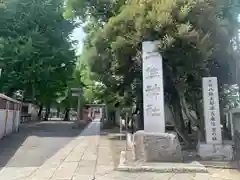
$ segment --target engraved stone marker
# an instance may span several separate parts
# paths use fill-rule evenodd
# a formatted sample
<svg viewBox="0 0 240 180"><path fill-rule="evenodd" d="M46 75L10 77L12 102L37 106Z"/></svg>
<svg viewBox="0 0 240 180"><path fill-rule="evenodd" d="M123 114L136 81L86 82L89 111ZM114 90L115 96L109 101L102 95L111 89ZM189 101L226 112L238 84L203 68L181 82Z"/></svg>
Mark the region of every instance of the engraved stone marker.
<svg viewBox="0 0 240 180"><path fill-rule="evenodd" d="M218 89L217 78L215 77L206 77L204 78L203 79L203 89L204 109L205 128L206 134L206 142L209 144L221 144L222 140L221 129L220 121L220 117L219 102Z"/></svg>
<svg viewBox="0 0 240 180"><path fill-rule="evenodd" d="M163 77L162 62L162 58L156 48L155 42L148 41L142 43L142 47L143 53L142 57L143 59L143 89L144 123L144 131L138 131L134 134L133 143L133 155L134 159L147 162L182 162L183 158L179 141L176 133L165 133L165 123L164 108Z"/></svg>
<svg viewBox="0 0 240 180"><path fill-rule="evenodd" d="M147 41L142 43L143 59L143 93L144 115L144 130L145 132L149 132L164 133L165 131L165 127L164 106L163 82L162 62L162 58L160 54L156 51L156 47L155 43L150 41Z"/></svg>

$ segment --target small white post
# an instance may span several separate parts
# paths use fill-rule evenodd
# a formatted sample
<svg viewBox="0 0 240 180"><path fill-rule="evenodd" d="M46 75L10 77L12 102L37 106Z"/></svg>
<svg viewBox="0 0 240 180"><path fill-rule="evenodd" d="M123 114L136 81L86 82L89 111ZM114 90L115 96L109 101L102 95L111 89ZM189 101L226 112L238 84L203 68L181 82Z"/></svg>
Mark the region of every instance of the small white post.
<svg viewBox="0 0 240 180"><path fill-rule="evenodd" d="M125 123L126 133L125 131L126 145L126 151L128 149L127 147L128 145L128 141L127 143L128 139L127 141L128 127L128 112L126 112Z"/></svg>
<svg viewBox="0 0 240 180"><path fill-rule="evenodd" d="M230 114L230 119L229 117L230 121L231 133L232 139L234 142L234 128L233 121L234 123L233 118L232 112L230 112L229 116Z"/></svg>
<svg viewBox="0 0 240 180"><path fill-rule="evenodd" d="M77 119L79 123L81 120L81 96L79 93L78 99L77 112Z"/></svg>
<svg viewBox="0 0 240 180"><path fill-rule="evenodd" d="M122 140L122 118L120 116L120 140Z"/></svg>

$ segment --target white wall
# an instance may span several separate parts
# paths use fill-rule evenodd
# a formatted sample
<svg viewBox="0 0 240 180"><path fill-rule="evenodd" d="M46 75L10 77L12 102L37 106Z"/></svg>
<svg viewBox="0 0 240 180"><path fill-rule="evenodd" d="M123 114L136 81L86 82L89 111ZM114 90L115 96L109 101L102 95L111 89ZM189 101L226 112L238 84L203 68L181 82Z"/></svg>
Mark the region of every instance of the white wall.
<svg viewBox="0 0 240 180"><path fill-rule="evenodd" d="M16 116L14 124L15 122L15 132L17 132L19 127L20 121L20 110L19 110L17 111L16 112Z"/></svg>
<svg viewBox="0 0 240 180"><path fill-rule="evenodd" d="M0 97L2 105L1 103L0 116L0 139L5 136L9 134L18 130L19 122L20 124L20 108L18 108L19 110L15 110L19 107L20 103L20 102L5 95L0 93ZM14 109L11 105L11 110L7 110L10 106L10 102L14 105Z"/></svg>
<svg viewBox="0 0 240 180"><path fill-rule="evenodd" d="M8 115L6 127L6 135L10 134L11 132L12 134L13 124L13 110L8 110Z"/></svg>
<svg viewBox="0 0 240 180"><path fill-rule="evenodd" d="M0 109L0 139L4 136L5 126L5 110Z"/></svg>
<svg viewBox="0 0 240 180"><path fill-rule="evenodd" d="M16 111L16 115L14 117L14 110L8 110L8 113L6 110L2 109L0 109L0 139L6 135L11 134L13 132L17 132L18 130L19 125L20 121L20 110Z"/></svg>

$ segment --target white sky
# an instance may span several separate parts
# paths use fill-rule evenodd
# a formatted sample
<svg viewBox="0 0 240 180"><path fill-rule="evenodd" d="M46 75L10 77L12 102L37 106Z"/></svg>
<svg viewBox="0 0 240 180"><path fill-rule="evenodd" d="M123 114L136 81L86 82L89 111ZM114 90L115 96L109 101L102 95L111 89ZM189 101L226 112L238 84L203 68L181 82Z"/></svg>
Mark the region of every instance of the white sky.
<svg viewBox="0 0 240 180"><path fill-rule="evenodd" d="M78 42L76 46L77 55L78 53L79 55L82 51L83 45L83 41L85 37L85 33L84 33L82 28L80 27L77 28L76 27L72 34L72 37L70 37L74 40L77 40Z"/></svg>

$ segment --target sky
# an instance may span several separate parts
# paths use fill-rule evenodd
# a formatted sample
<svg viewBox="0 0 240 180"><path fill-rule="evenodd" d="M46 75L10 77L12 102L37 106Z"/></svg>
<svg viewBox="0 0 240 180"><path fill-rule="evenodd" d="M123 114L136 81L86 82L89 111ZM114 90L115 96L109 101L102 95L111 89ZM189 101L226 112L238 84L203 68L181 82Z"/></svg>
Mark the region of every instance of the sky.
<svg viewBox="0 0 240 180"><path fill-rule="evenodd" d="M72 41L73 40L77 40L78 42L75 48L76 48L77 55L81 54L83 46L83 41L85 37L85 33L84 33L82 28L80 27L76 27L78 28L75 28L71 36Z"/></svg>

